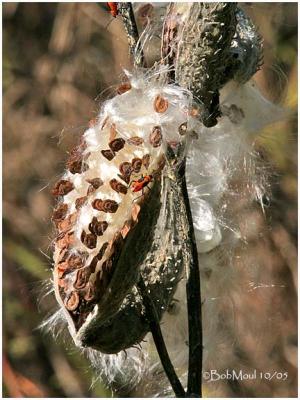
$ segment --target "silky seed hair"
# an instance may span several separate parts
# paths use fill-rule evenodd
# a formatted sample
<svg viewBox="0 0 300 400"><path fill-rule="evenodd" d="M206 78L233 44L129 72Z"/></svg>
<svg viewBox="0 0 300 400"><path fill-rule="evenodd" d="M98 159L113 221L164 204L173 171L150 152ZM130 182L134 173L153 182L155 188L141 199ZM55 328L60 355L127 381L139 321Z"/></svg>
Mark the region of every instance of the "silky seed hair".
<svg viewBox="0 0 300 400"><path fill-rule="evenodd" d="M74 336L87 319L108 288L114 272L114 261L120 252L128 234L139 220L139 213L147 194L143 192L146 185L148 192L155 181L160 179L164 161L164 154L168 146L184 141L181 131L183 125L187 126L190 118L191 98L189 92L173 85L162 84L157 78L157 72L147 78L138 71L135 75L128 75L129 81L118 90L118 95L104 104L98 117L89 124L89 129L83 134L80 144L72 150L66 164L66 171L59 181L53 186L52 193L57 200L57 205L53 213L52 219L57 230L57 236L55 241L53 278L56 297L69 324L70 333ZM144 186L133 186L133 182L143 182L145 176L147 181Z"/></svg>

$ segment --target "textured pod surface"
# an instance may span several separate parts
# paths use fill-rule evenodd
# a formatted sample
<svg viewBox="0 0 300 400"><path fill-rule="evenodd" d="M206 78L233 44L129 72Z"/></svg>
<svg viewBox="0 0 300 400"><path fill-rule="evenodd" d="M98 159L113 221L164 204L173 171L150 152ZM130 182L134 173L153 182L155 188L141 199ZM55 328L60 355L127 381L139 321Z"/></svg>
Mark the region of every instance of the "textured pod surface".
<svg viewBox="0 0 300 400"><path fill-rule="evenodd" d="M132 79L127 91L106 102L101 113L82 137L80 145L71 152L66 172L54 187L53 195L59 199L52 218L58 230L54 255L54 282L56 298L62 308L75 342L80 346L90 346L105 352L117 352L139 341L146 334L148 326L143 317L141 304L133 289L145 258L154 252L153 246L157 220L165 208L161 211L161 198L166 190L161 185L161 177L169 148L184 148L185 139L180 133L180 127L188 122L191 97L183 89L147 80ZM150 268L147 272L149 284L163 283L163 291L160 287L157 296L163 298L167 289L168 293L161 307L166 307L174 287L173 283L166 288L166 281L158 277L153 281L155 270ZM137 319L135 334L128 335L132 318ZM180 267L172 271L174 277L181 273ZM163 256L158 262L163 273ZM112 328L117 336L112 339Z"/></svg>

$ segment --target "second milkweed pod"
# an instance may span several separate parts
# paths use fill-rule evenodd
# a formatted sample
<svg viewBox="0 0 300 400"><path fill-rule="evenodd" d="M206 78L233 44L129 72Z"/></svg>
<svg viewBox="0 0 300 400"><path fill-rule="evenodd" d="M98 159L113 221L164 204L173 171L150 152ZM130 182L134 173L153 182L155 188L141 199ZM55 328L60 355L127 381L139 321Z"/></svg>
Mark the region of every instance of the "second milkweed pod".
<svg viewBox="0 0 300 400"><path fill-rule="evenodd" d="M153 106L154 106L154 110L158 113L165 113L168 108L168 100L160 95L157 95L155 98Z"/></svg>

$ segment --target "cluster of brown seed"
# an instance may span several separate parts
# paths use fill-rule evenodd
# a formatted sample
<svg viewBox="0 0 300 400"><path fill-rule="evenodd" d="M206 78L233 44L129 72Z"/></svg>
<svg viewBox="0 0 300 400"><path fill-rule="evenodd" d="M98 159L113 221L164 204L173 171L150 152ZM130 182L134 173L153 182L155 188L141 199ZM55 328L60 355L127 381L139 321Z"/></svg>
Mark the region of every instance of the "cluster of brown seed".
<svg viewBox="0 0 300 400"><path fill-rule="evenodd" d="M97 247L98 238L104 236L109 224L104 218L93 216L87 228L83 229L79 239L85 247L86 251L76 249L75 228L81 207L87 204L92 195L91 207L99 212L113 214L118 211L119 205L115 200L97 197L96 191L106 183L99 177L85 180L89 184L86 194L75 199L75 212L70 213L69 206L61 201L53 213L52 219L59 232L55 243L56 247L55 268L57 291L67 310L71 313L76 326L80 326L92 308L102 296L110 281L114 266L114 261L120 252L127 235L136 223L140 209L138 204L131 204L131 219L125 220L123 226L109 242L104 240L98 252ZM110 163L125 146L143 146L149 144L154 148L161 146L163 138L161 126L154 126L150 133L147 141L139 136L133 136L126 140L121 137L117 137L117 129L115 124L111 123L108 136L108 147L100 152ZM139 174L144 167L147 172L151 161L151 154L144 154L141 158L135 157L130 160L121 162L118 168L120 172L117 177L112 177L108 182L110 188L117 193L126 196L130 188L129 184L133 174ZM89 168L88 160L90 153L86 153L87 145L83 140L71 153L66 164L68 171L72 174L81 174L86 172ZM52 190L53 195L61 200L76 188L71 180L61 179L54 186ZM164 113L168 108L168 100L159 95L154 100L153 107L156 113ZM118 88L118 94L122 94L131 89L130 83L125 83ZM182 124L179 129L179 134L185 134L186 125ZM108 123L107 117L100 127L102 131ZM90 127L96 126L98 120L90 121ZM91 260L90 256L94 251L98 253ZM97 265L101 261L101 268L97 271ZM160 163L158 169L164 165Z"/></svg>

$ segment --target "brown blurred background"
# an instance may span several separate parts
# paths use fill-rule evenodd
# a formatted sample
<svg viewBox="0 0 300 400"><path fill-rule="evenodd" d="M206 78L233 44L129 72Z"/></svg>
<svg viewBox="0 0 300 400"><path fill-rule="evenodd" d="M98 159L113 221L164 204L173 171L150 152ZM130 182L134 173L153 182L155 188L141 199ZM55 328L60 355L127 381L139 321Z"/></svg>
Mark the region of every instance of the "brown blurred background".
<svg viewBox="0 0 300 400"><path fill-rule="evenodd" d="M45 281L51 277L51 238L53 230L50 218L54 204L49 188L63 170L66 154L86 128L89 120L96 115L102 100L114 94L114 86L123 78L122 68L130 66L126 37L119 18L113 19L107 11L104 3L3 3L3 148L4 152L3 175L3 201L4 211L3 234L3 293L3 342L4 346L3 375L5 397L106 397L111 395L98 381L92 386L93 375L88 363L73 346L67 335L56 341L36 328L56 306L53 297L42 297L49 287ZM291 378L283 387L282 396L296 396L296 336L297 193L297 3L245 3L246 10L253 18L264 39L265 63L261 71L256 74L256 80L266 97L290 109L289 117L264 131L259 143L272 170L272 199L266 210L272 253L266 253L266 264L272 264L271 273L278 275L285 286L280 314L285 358L283 367L291 371Z"/></svg>

